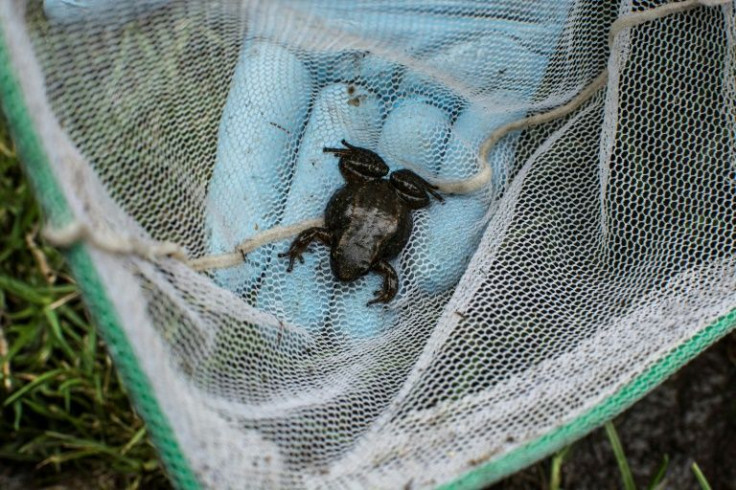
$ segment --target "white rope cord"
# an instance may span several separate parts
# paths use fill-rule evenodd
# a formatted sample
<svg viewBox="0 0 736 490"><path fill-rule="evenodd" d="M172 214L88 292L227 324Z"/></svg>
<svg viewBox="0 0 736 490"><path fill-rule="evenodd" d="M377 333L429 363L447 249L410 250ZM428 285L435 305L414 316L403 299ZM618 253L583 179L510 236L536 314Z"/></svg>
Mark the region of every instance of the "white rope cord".
<svg viewBox="0 0 736 490"><path fill-rule="evenodd" d="M296 235L307 228L323 226L324 221L321 217L317 219L307 220L288 226L279 226L268 229L244 241L236 247L235 252L227 254L207 256L200 258L187 261L189 266L198 271L211 269L231 267L243 262L245 255L259 247L269 243L285 239Z"/></svg>
<svg viewBox="0 0 736 490"><path fill-rule="evenodd" d="M632 27L673 14L685 12L700 6L706 6L710 7L714 6L725 5L733 0L686 0L680 2L667 4L651 9L623 16L617 19L612 25L609 32L609 46L612 46L615 38L623 29Z"/></svg>
<svg viewBox="0 0 736 490"><path fill-rule="evenodd" d="M100 232L78 222L73 222L61 229L45 228L43 234L50 244L64 248L69 247L80 241L84 241L103 251L118 254L133 254L151 261L163 257L171 257L181 261L197 271L231 267L242 263L246 254L266 244L282 240L296 235L307 228L323 226L322 217L287 226L279 226L268 229L242 242L230 253L190 259L181 245L170 242L145 243L134 238ZM464 180L435 182L441 192L451 194L466 194L481 190L490 180L493 172L487 159L491 149L508 133L540 125L570 114L593 96L607 81L609 72L605 68L600 74L569 102L552 110L513 121L493 131L482 143L479 150L481 169L476 175ZM729 4L732 0L686 0L619 17L611 26L609 34L609 46L613 46L616 36L623 30L673 14L687 11L700 6L716 6Z"/></svg>
<svg viewBox="0 0 736 490"><path fill-rule="evenodd" d="M84 241L103 251L116 254L134 254L152 261L160 257L171 257L184 262L188 261L188 256L186 252L180 245L170 242L164 242L146 243L130 237L93 230L88 226L78 221L73 221L63 228L57 229L46 226L41 234L52 245L63 248L69 248L80 241Z"/></svg>

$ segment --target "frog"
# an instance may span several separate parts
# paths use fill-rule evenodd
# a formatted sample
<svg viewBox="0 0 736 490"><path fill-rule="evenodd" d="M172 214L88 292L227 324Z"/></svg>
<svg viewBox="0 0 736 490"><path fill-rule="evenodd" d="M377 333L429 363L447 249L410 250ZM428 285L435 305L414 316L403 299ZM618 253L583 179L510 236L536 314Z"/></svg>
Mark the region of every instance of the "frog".
<svg viewBox="0 0 736 490"><path fill-rule="evenodd" d="M296 259L304 264L303 254L313 242L320 242L330 248L330 266L335 277L342 282L352 282L372 271L384 277L382 287L374 293L374 297L366 306L378 303L388 303L397 295L399 284L397 272L389 261L397 257L408 242L414 227L412 211L430 206L432 196L442 205L445 199L438 193L438 187L430 183L411 170L401 169L389 173L389 167L377 153L371 150L352 145L343 139L341 143L343 148L324 147L323 151L338 157L338 167L345 184L334 192L327 203L324 214L324 226L308 228L297 235L286 252L280 253L279 257L289 257L287 272L292 272Z"/></svg>

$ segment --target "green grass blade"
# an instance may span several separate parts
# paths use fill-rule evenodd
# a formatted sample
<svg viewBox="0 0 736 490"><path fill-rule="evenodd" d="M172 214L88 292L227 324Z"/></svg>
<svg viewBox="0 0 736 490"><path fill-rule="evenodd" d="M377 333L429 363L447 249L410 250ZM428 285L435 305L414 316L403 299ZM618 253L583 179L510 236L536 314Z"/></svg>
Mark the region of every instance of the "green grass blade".
<svg viewBox="0 0 736 490"><path fill-rule="evenodd" d="M125 446L121 450L119 454L124 455L133 447L139 442L143 439L146 433L146 429L145 426L140 428Z"/></svg>
<svg viewBox="0 0 736 490"><path fill-rule="evenodd" d="M665 455L661 464L657 471L648 485L646 490L656 490L664 478L666 474L668 468L669 462L669 456Z"/></svg>
<svg viewBox="0 0 736 490"><path fill-rule="evenodd" d="M9 347L8 352L5 358L8 362L12 360L24 347L32 342L39 335L40 325L32 325L31 326L27 326L21 329L12 329L17 331L17 335Z"/></svg>
<svg viewBox="0 0 736 490"><path fill-rule="evenodd" d="M43 312L49 324L52 333L58 346L63 350L69 360L74 361L77 356L74 351L65 340L65 335L62 331L61 324L57 315L54 311L48 308L44 308ZM69 335L67 331L66 335Z"/></svg>
<svg viewBox="0 0 736 490"><path fill-rule="evenodd" d="M625 490L636 490L636 487L634 479L624 453L623 448L613 423L610 421L605 424L605 429L613 450L621 474L624 487Z"/></svg>
<svg viewBox="0 0 736 490"><path fill-rule="evenodd" d="M65 371L62 369L56 369L42 374L26 385L23 386L7 398L3 404L3 406L8 406L30 391L41 385L49 379L53 378Z"/></svg>
<svg viewBox="0 0 736 490"><path fill-rule="evenodd" d="M88 323L83 320L75 311L68 306L64 305L57 310L71 323L77 327L82 331L94 331L94 329L91 329Z"/></svg>
<svg viewBox="0 0 736 490"><path fill-rule="evenodd" d="M571 449L572 446L567 446L553 456L551 464L549 490L560 490L561 484L561 469L564 462Z"/></svg>
<svg viewBox="0 0 736 490"><path fill-rule="evenodd" d="M84 449L57 454L50 456L39 464L39 468L50 464L57 465L74 460L85 458L92 456L97 456L102 452L95 448L91 448L87 449Z"/></svg>
<svg viewBox="0 0 736 490"><path fill-rule="evenodd" d="M692 465L692 470L702 490L711 490L711 487L708 482L706 478L699 467L695 461Z"/></svg>
<svg viewBox="0 0 736 490"><path fill-rule="evenodd" d="M13 427L14 431L18 432L20 428L20 422L23 414L22 403L14 403L13 406L13 412L14 416Z"/></svg>
<svg viewBox="0 0 736 490"><path fill-rule="evenodd" d="M39 294L37 290L25 283L4 275L0 275L0 289L7 291L21 299L34 304L44 305L50 302L50 299L46 296Z"/></svg>

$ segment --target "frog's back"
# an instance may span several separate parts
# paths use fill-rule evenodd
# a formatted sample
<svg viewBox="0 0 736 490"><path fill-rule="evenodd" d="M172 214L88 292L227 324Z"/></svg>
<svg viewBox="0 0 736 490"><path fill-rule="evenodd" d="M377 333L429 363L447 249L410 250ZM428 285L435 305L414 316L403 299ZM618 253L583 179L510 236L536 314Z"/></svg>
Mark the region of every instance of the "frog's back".
<svg viewBox="0 0 736 490"><path fill-rule="evenodd" d="M348 185L338 190L331 199L326 210L326 225L336 239L335 246L352 255L356 255L355 260L368 261L372 264L381 259L390 259L396 256L407 242L412 230L412 221L409 208L405 206L387 180L378 180L359 185Z"/></svg>

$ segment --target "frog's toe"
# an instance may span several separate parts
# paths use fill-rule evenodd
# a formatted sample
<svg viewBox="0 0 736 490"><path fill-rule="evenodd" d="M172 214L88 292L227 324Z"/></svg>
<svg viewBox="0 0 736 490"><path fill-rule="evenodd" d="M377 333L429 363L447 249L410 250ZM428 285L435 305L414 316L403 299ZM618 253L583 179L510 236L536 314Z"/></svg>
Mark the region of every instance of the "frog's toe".
<svg viewBox="0 0 736 490"><path fill-rule="evenodd" d="M279 258L288 257L289 261L287 268L287 272L292 272L294 265L296 259L298 258L302 264L304 260L300 253L290 248L288 251L278 254Z"/></svg>
<svg viewBox="0 0 736 490"><path fill-rule="evenodd" d="M388 296L382 292L384 291L379 290L375 292L375 298L367 303L365 305L370 306L377 303L387 303L391 300L385 296Z"/></svg>
<svg viewBox="0 0 736 490"><path fill-rule="evenodd" d="M389 303L396 295L397 291L391 288L387 288L385 289L381 289L374 291L374 298L366 304L369 306L378 303Z"/></svg>

